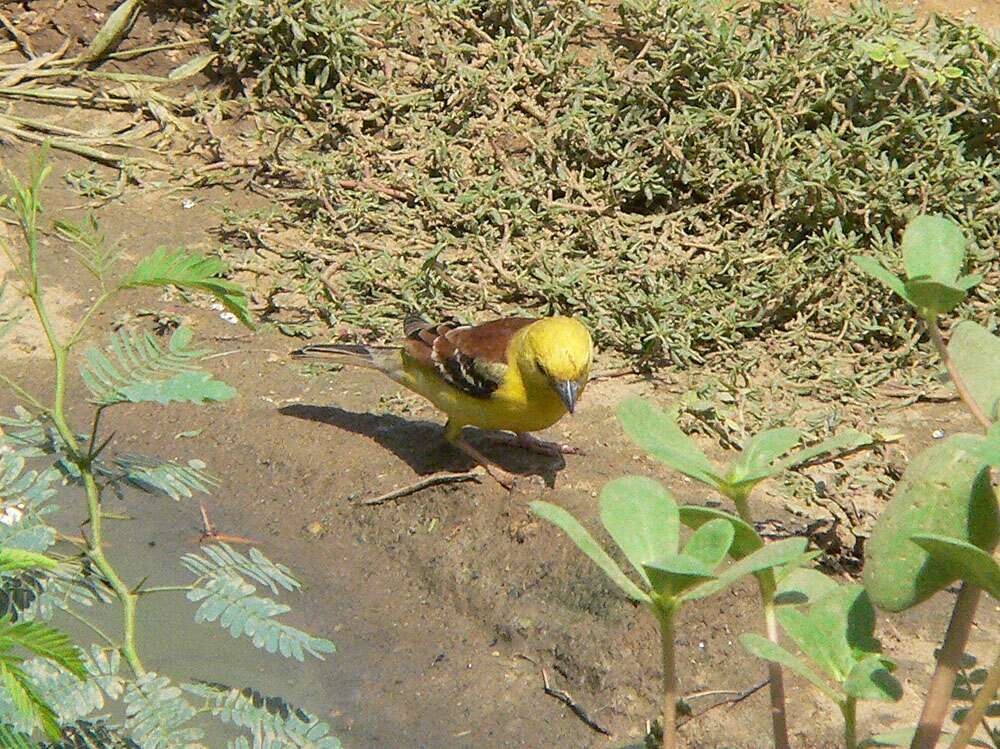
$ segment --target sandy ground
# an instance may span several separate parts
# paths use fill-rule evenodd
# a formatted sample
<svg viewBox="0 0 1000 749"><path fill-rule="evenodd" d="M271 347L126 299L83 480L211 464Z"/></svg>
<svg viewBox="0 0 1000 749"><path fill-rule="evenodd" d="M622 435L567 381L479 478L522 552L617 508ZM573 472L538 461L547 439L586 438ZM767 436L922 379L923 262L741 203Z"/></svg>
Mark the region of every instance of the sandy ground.
<svg viewBox="0 0 1000 749"><path fill-rule="evenodd" d="M659 379L617 378L592 383L578 411L545 436L578 444L586 455L552 460L481 442L502 465L527 477L511 495L490 481L435 488L371 508L361 500L439 470L465 470L469 461L440 441L440 418L414 398L400 397L394 385L353 370L311 376L286 356L295 343L268 328L252 333L222 321L216 310L150 291L136 291L96 317L94 330L106 330L112 323L149 324L135 314L145 309L182 316L219 354L206 365L241 392L237 401L207 408L134 408L110 413L106 426L118 434L111 450L144 452L177 459L201 458L223 480L208 508L222 531L252 537L273 557L293 561L309 586L307 624L341 646L328 668L356 687L329 712L338 733L350 749L439 747L621 747L639 739L658 708L658 640L651 617L622 598L558 531L531 518L526 503L536 497L559 503L597 530L596 496L607 480L630 472L661 478L683 502L703 504L711 498L705 490L671 475L629 443L615 422L614 407L627 395L644 394L666 404L686 390L691 373L665 371ZM733 705L725 701L764 679L765 665L747 656L736 642L737 634L762 627L753 587L748 585L691 606L682 616L678 645L681 684L696 714L682 728L687 747L769 747L766 689ZM259 197L217 188L201 191L190 208L187 194L165 186L131 191L99 212L107 235L119 238L133 260L161 245L207 250L217 245L218 208L259 205ZM897 705L864 708L862 730L900 726L915 713L952 597L947 593L905 615L883 618L882 642L899 663L907 697ZM957 404L919 404L887 414L881 426L904 433L896 453L904 459L929 442L932 431L973 428ZM52 234L42 249L56 318L73 321L96 291ZM792 677L788 690L796 744L810 749L837 745L836 711L816 691ZM44 392L48 369L37 330L26 326L5 343L0 366ZM81 199L62 179L67 170L91 166L73 157L59 156L44 198L50 215L82 216ZM757 514L791 530L802 526L775 492L766 492L756 505ZM590 729L562 702L542 691L543 668L554 688L567 692L611 737ZM922 7L948 6L960 15L972 10L985 24L1000 22L1000 2L946 3L940 0ZM998 609L983 605L974 639L988 647L1000 634ZM6 167L21 170L29 150L3 143L0 154ZM79 381L70 389L79 426L89 422ZM178 534L197 535L201 516L192 502ZM876 512L884 499L871 496L854 498L867 512ZM3 391L0 412L9 413L14 401ZM199 429L198 439L175 439L180 432Z"/></svg>

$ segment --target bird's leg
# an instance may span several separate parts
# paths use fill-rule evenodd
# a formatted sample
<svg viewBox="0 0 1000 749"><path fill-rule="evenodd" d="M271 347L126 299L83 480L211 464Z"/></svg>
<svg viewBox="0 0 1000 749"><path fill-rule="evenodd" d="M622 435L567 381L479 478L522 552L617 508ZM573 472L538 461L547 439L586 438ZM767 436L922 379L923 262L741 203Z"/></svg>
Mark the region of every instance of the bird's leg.
<svg viewBox="0 0 1000 749"><path fill-rule="evenodd" d="M517 432L517 438L518 444L525 449L546 455L553 455L574 454L579 455L584 454L582 450L575 446L556 442L552 442L541 440L526 432Z"/></svg>
<svg viewBox="0 0 1000 749"><path fill-rule="evenodd" d="M513 474L501 468L464 440L462 436L462 426L455 426L450 420L445 427L445 438L453 445L464 452L485 469L488 474L505 488L511 490L517 477Z"/></svg>
<svg viewBox="0 0 1000 749"><path fill-rule="evenodd" d="M485 469L488 474L505 488L509 490L513 488L517 476L503 469L491 461L484 455L469 444L460 437L450 441L453 445L464 452Z"/></svg>

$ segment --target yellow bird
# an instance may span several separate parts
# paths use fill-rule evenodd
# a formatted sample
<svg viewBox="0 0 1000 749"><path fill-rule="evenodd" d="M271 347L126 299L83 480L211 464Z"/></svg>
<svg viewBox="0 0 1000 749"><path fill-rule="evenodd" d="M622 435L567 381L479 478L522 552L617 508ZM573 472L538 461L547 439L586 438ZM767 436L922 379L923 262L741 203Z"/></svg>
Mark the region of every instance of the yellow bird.
<svg viewBox="0 0 1000 749"><path fill-rule="evenodd" d="M464 426L515 432L522 447L549 454L578 452L572 447L540 441L528 433L549 427L574 408L588 381L593 352L591 336L585 326L572 318L558 316L539 319L515 317L500 319L473 326L462 326L451 323L432 323L417 317L404 322L405 342L395 347L329 344L311 345L292 352L294 358L316 358L330 362L378 370L399 384L424 397L449 417L445 429L445 438L482 465L493 478L509 489L515 477L492 463L461 437Z"/></svg>

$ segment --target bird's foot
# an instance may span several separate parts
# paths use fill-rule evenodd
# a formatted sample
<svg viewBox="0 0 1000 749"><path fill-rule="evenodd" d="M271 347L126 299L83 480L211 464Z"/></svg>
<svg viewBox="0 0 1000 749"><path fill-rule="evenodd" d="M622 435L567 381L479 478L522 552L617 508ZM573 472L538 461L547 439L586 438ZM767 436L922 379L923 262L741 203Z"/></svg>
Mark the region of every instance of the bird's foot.
<svg viewBox="0 0 1000 749"><path fill-rule="evenodd" d="M583 451L579 448L575 446L556 442L552 442L541 440L526 432L517 433L517 442L522 448L545 455L556 456L568 454L578 455L582 455Z"/></svg>
<svg viewBox="0 0 1000 749"><path fill-rule="evenodd" d="M462 439L453 439L452 443L468 455L485 470L488 475L509 491L513 490L517 476L501 468L491 461L485 456Z"/></svg>
<svg viewBox="0 0 1000 749"><path fill-rule="evenodd" d="M490 477L497 481L502 486L509 491L513 491L518 476L499 467L494 464L488 463L483 463L482 466Z"/></svg>

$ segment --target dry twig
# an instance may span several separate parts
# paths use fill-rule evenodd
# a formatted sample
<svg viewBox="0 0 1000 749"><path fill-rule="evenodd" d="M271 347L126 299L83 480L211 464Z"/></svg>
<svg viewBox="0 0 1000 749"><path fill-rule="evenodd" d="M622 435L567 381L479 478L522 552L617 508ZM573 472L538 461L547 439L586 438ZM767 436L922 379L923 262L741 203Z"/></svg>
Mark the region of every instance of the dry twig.
<svg viewBox="0 0 1000 749"><path fill-rule="evenodd" d="M479 482L483 473L478 468L466 472L450 473L439 473L405 486L368 499L362 500L360 504L367 506L371 506L380 504L416 493L432 486L471 481Z"/></svg>

